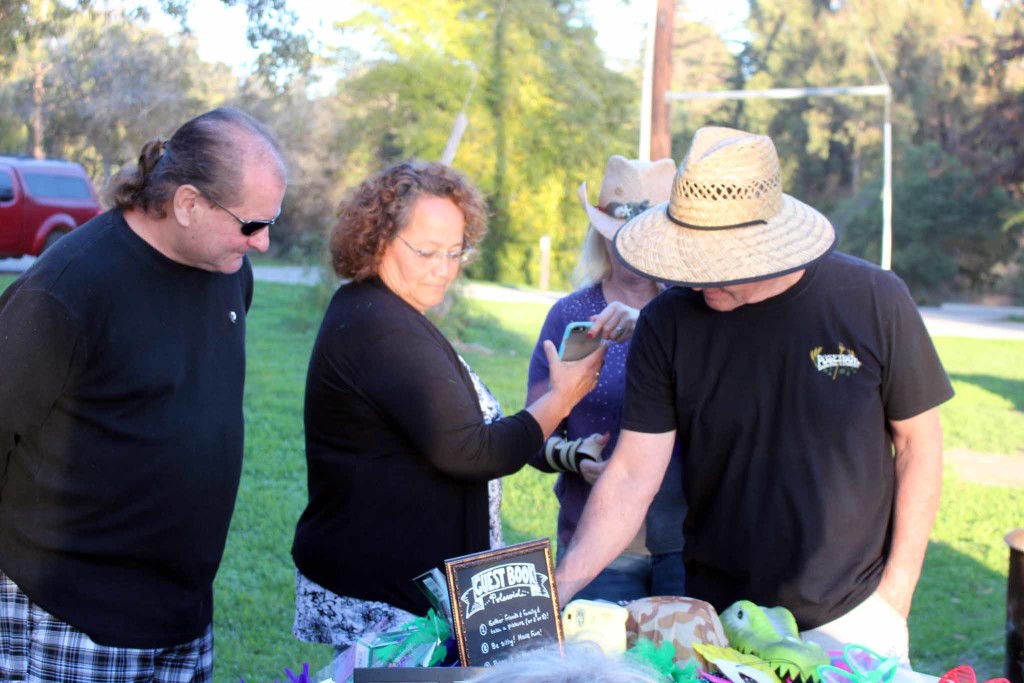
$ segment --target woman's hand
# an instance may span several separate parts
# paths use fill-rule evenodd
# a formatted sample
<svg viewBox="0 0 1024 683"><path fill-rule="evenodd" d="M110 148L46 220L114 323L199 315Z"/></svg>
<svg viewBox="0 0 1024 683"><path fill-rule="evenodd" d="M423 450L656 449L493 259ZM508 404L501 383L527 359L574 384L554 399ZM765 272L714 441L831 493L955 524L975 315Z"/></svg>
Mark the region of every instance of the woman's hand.
<svg viewBox="0 0 1024 683"><path fill-rule="evenodd" d="M613 301L604 308L599 314L589 317L593 325L589 331L592 336L600 335L605 339L616 342L624 342L631 338L639 316L639 310L628 306L618 301Z"/></svg>
<svg viewBox="0 0 1024 683"><path fill-rule="evenodd" d="M598 478L602 474L608 463L607 461L601 461L583 460L580 466L580 476L591 486L595 485Z"/></svg>
<svg viewBox="0 0 1024 683"><path fill-rule="evenodd" d="M549 366L550 392L566 407L564 416L568 415L571 410L582 398L596 387L600 371L602 367L607 346L602 344L597 350L582 359L574 361L564 361L559 358L555 345L549 340L545 340L544 347Z"/></svg>
<svg viewBox="0 0 1024 683"><path fill-rule="evenodd" d="M595 388L604 359L607 344L602 344L596 351L577 361L562 361L559 357L554 343L550 340L544 340L543 347L548 361L550 388L541 396L527 405L526 410L537 420L545 439L551 435L561 422L584 396Z"/></svg>
<svg viewBox="0 0 1024 683"><path fill-rule="evenodd" d="M581 459L579 467L579 473L588 484L593 486L607 465L607 461L603 456L603 450L610 438L610 432L602 434L595 433L584 439L578 451L590 456L594 459Z"/></svg>

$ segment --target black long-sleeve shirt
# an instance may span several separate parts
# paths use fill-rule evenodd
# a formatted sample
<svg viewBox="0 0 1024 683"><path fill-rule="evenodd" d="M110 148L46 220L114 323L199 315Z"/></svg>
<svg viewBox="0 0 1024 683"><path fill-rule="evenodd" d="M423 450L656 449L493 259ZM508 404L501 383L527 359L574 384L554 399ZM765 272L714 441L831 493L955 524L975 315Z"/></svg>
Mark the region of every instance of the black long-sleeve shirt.
<svg viewBox="0 0 1024 683"><path fill-rule="evenodd" d="M134 233L117 210L99 216L61 240L0 296L0 568L39 606L105 645L148 648L178 645L200 636L212 618L212 583L221 559L240 476L243 447L242 395L245 372L245 315L252 297L252 272L247 260L239 273L225 275L187 267L164 257Z"/></svg>
<svg viewBox="0 0 1024 683"><path fill-rule="evenodd" d="M375 279L341 286L330 303L313 350L307 380L305 415L309 502L297 525L292 557L303 574L337 594L385 602L421 615L429 606L412 581L420 573L442 565L445 559L488 549L487 480L518 471L541 445L544 437L537 422L526 410L485 425L471 380L451 345L428 319Z"/></svg>

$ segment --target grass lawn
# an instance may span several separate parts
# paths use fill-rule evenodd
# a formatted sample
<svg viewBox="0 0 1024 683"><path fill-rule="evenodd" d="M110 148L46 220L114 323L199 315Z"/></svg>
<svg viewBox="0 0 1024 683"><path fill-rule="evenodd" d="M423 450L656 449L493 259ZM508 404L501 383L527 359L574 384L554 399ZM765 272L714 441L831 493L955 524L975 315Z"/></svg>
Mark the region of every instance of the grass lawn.
<svg viewBox="0 0 1024 683"><path fill-rule="evenodd" d="M936 345L957 392L956 397L942 408L945 448L966 448L980 452L1016 455L1024 457L1024 343L1016 340L984 340L953 338L937 338Z"/></svg>
<svg viewBox="0 0 1024 683"><path fill-rule="evenodd" d="M305 307L316 298L303 288L260 283L250 320L247 466L224 565L218 578L218 681L227 681L241 674L251 683L280 676L281 667L311 660L317 667L331 656L326 649L294 644L289 635L292 604L292 568L287 554L295 521L305 499L301 438L301 393L305 364L321 311ZM948 469L943 500L911 618L912 652L918 669L938 673L959 663L973 663L980 676L992 677L1001 671L1004 642L1007 551L1002 539L1009 530L1024 525L1024 491L962 482ZM959 395L942 409L948 447L1024 455L1024 342L942 338L936 342ZM527 363L547 308L542 305L466 301L454 324L462 341L473 343L462 352L509 412L520 408L524 399ZM508 542L554 535L556 504L550 489L554 479L528 468L506 480L503 516ZM238 585L238 579L249 572L258 574L263 586L253 579Z"/></svg>
<svg viewBox="0 0 1024 683"><path fill-rule="evenodd" d="M294 526L306 499L301 410L306 365L325 299L322 292L306 287L259 283L249 319L248 378L246 389L246 462L224 561L216 581L217 681L265 682L283 678L283 667L297 668L306 660L315 670L330 661L330 648L297 643L291 636L294 570L289 553ZM1003 661L1007 559L1003 535L1024 524L1024 490L963 482L947 467L941 511L934 530L911 617L912 654L917 669L938 674L959 663L974 664L980 680L1000 675ZM937 346L958 393L942 412L947 447L1024 456L1024 342L939 338ZM468 343L463 354L511 413L523 405L527 361L547 309L541 305L470 301L446 322ZM554 478L527 469L507 479L503 515L508 542L553 535L556 506L550 490ZM0 275L0 290L14 279Z"/></svg>

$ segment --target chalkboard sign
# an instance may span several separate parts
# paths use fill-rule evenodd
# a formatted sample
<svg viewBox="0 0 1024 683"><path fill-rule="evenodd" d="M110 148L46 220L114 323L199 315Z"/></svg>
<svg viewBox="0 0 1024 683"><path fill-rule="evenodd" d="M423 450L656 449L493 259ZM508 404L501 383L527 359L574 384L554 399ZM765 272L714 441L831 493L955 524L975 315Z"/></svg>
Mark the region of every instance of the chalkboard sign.
<svg viewBox="0 0 1024 683"><path fill-rule="evenodd" d="M549 541L542 539L447 560L445 564L456 637L462 666L489 666L525 648L552 642L562 643L562 630Z"/></svg>

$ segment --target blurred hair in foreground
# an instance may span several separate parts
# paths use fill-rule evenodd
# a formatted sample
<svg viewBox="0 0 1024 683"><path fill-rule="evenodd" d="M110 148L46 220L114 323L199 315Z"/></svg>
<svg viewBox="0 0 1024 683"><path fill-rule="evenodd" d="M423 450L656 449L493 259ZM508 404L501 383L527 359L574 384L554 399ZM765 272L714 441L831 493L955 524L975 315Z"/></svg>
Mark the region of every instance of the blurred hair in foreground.
<svg viewBox="0 0 1024 683"><path fill-rule="evenodd" d="M665 679L656 672L633 660L623 657L607 657L596 648L566 643L563 657L556 646L527 650L496 665L483 675L473 679L473 683L657 683Z"/></svg>

